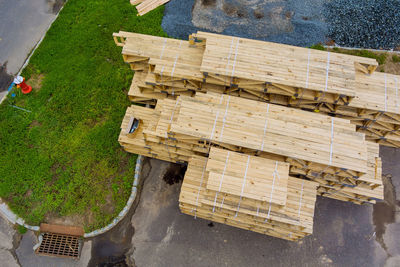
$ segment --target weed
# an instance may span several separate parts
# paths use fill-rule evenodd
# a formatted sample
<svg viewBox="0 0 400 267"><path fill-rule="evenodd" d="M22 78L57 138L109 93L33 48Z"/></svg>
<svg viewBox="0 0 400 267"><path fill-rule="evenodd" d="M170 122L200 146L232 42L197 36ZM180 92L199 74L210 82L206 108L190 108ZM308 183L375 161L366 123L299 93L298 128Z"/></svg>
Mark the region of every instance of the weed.
<svg viewBox="0 0 400 267"><path fill-rule="evenodd" d="M17 229L18 233L22 235L26 233L27 232L27 228L26 228L23 226L18 224L17 227Z"/></svg>
<svg viewBox="0 0 400 267"><path fill-rule="evenodd" d="M392 57L392 61L395 63L399 63L400 61L400 56L396 55L393 55Z"/></svg>
<svg viewBox="0 0 400 267"><path fill-rule="evenodd" d="M371 58L376 59L379 64L379 65L383 65L386 61L387 55L386 53L375 53L371 51L367 50L353 50L341 49L337 52L344 54L347 54L357 56Z"/></svg>
<svg viewBox="0 0 400 267"><path fill-rule="evenodd" d="M327 49L320 43L318 44L316 44L309 47L309 48L317 50L326 51Z"/></svg>

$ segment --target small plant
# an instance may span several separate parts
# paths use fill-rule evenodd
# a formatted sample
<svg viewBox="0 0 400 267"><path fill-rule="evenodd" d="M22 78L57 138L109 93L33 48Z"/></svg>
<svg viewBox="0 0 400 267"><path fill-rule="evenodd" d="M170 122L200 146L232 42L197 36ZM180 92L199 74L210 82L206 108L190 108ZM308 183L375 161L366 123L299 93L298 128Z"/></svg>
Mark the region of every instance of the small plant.
<svg viewBox="0 0 400 267"><path fill-rule="evenodd" d="M395 63L399 63L400 61L400 56L396 55L393 55L392 57L392 61Z"/></svg>
<svg viewBox="0 0 400 267"><path fill-rule="evenodd" d="M26 233L27 232L27 228L26 228L23 226L18 224L17 227L17 229L18 233L22 235Z"/></svg>
<svg viewBox="0 0 400 267"><path fill-rule="evenodd" d="M316 44L309 47L309 48L317 50L326 51L327 49L320 43L318 44Z"/></svg>

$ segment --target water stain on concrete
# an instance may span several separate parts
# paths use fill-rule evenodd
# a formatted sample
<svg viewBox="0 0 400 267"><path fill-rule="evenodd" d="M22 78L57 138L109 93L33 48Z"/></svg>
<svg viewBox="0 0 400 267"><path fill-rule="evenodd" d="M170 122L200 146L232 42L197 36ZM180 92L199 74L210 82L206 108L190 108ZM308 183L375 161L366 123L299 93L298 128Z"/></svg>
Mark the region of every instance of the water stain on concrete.
<svg viewBox="0 0 400 267"><path fill-rule="evenodd" d="M167 170L163 177L163 179L167 184L171 185L182 182L187 168L187 165L183 164L171 164Z"/></svg>
<svg viewBox="0 0 400 267"><path fill-rule="evenodd" d="M391 175L384 175L382 176L384 187L384 201L377 203L373 207L373 224L375 225L376 239L378 243L379 243L389 256L391 256L387 251L388 249L384 241L383 237L385 233L387 225L395 222L396 206L400 203L396 199L396 195L395 188L392 183L391 179Z"/></svg>
<svg viewBox="0 0 400 267"><path fill-rule="evenodd" d="M88 266L127 266L126 261L125 255L131 247L131 240L134 233L134 230L130 223L131 213L121 222L114 228L102 235L93 239L92 250L92 258Z"/></svg>
<svg viewBox="0 0 400 267"><path fill-rule="evenodd" d="M92 239L93 240L92 249L92 256L88 266L104 267L115 266L119 267L134 266L134 264L126 255L132 248L131 242L135 231L131 223L131 219L139 202L140 196L140 189L132 206L125 218L109 231ZM144 180L147 178L151 170L151 166L150 161L146 159L143 163L142 167L140 185L139 183L138 189L142 188Z"/></svg>
<svg viewBox="0 0 400 267"><path fill-rule="evenodd" d="M13 78L13 76L7 73L7 62L3 63L5 64L0 64L0 92L5 91L6 91L12 82Z"/></svg>
<svg viewBox="0 0 400 267"><path fill-rule="evenodd" d="M60 10L64 4L66 0L46 0L48 4L49 8L49 12L53 14L57 14Z"/></svg>

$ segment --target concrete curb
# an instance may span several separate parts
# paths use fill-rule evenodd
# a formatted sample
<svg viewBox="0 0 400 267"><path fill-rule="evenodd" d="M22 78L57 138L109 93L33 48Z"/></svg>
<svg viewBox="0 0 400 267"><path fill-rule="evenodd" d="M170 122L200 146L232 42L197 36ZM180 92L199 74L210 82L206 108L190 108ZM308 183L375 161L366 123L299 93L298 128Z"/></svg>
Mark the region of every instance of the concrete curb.
<svg viewBox="0 0 400 267"><path fill-rule="evenodd" d="M139 183L140 174L143 160L143 156L138 155L135 168L134 181L133 181L131 194L128 200L126 205L123 209L119 214L111 223L104 227L100 229L95 230L89 233L84 233L84 238L88 238L97 236L104 233L108 231L118 224L126 215L132 206L132 205L136 198L137 192L137 187ZM25 220L16 215L8 206L6 203L2 202L0 198L0 215L7 219L11 223L15 225L16 224L23 226L28 229L34 231L39 231L41 227L37 226L32 226L25 223Z"/></svg>
<svg viewBox="0 0 400 267"><path fill-rule="evenodd" d="M400 55L400 51L396 51L392 49L390 50L371 49L365 48L360 48L344 47L337 45L332 46L324 45L324 47L329 49L338 48L346 50L364 50L374 52L385 52L389 53L398 54Z"/></svg>
<svg viewBox="0 0 400 267"><path fill-rule="evenodd" d="M0 206L0 215L1 215L11 223L15 225L16 224L23 226L28 229L32 230L33 231L39 231L39 226L33 226L26 224L24 219L23 219L18 216L13 212L11 210L6 203L1 203Z"/></svg>
<svg viewBox="0 0 400 267"><path fill-rule="evenodd" d="M139 155L136 162L134 180L133 182L131 194L128 200L126 205L116 218L109 224L106 226L100 229L95 230L89 233L84 233L84 238L87 238L94 237L108 231L118 224L126 215L132 206L133 203L136 198L137 192L137 187L139 183L140 174L142 166L143 156Z"/></svg>

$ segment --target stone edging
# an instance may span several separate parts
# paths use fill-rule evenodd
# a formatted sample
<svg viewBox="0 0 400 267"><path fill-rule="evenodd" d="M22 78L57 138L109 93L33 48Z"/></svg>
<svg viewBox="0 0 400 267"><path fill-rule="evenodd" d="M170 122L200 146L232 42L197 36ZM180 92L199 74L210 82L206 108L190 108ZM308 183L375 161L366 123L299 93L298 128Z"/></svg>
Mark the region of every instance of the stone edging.
<svg viewBox="0 0 400 267"><path fill-rule="evenodd" d="M135 168L134 180L133 182L131 194L128 200L126 205L116 218L109 224L106 226L100 229L95 230L89 233L85 233L84 236L86 238L93 237L101 234L111 229L123 219L126 215L130 209L133 203L136 198L137 192L137 187L139 183L139 179L142 166L143 156L139 155L138 156Z"/></svg>
<svg viewBox="0 0 400 267"><path fill-rule="evenodd" d="M100 229L95 230L89 233L84 233L84 238L94 237L103 233L111 229L123 219L126 215L130 209L133 203L136 198L137 192L137 187L139 183L139 179L143 160L143 156L138 155L135 168L134 180L133 182L131 194L128 200L126 205L123 209L119 214L111 223L104 227ZM33 231L37 231L41 230L39 226L33 226L26 224L24 219L23 219L18 216L13 212L11 210L6 203L2 202L0 198L0 214L11 223L15 225L16 224L23 226L28 229Z"/></svg>
<svg viewBox="0 0 400 267"><path fill-rule="evenodd" d="M374 52L383 52L396 54L400 54L400 51L396 51L392 49L390 50L378 49L360 48L355 48L336 45L332 46L324 45L324 47L330 49L337 48L347 50L364 50Z"/></svg>
<svg viewBox="0 0 400 267"><path fill-rule="evenodd" d="M6 203L2 202L0 205L0 215L1 215L11 223L13 224L17 224L22 226L33 231L39 231L39 226L32 226L25 223L25 220L19 217L13 212L10 209Z"/></svg>

